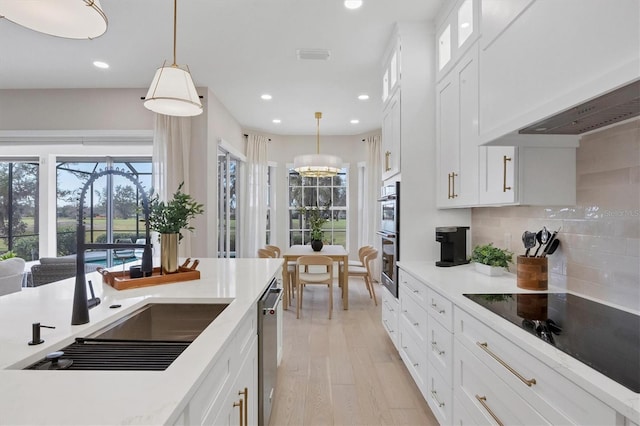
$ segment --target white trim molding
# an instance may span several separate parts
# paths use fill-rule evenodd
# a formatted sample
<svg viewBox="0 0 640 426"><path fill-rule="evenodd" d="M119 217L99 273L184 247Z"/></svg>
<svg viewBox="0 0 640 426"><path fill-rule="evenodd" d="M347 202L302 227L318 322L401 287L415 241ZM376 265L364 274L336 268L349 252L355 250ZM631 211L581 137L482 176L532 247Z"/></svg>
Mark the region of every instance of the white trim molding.
<svg viewBox="0 0 640 426"><path fill-rule="evenodd" d="M153 130L25 130L0 130L0 143L23 144L71 144L94 145L110 144L114 142L136 144L145 144L152 145L153 141Z"/></svg>

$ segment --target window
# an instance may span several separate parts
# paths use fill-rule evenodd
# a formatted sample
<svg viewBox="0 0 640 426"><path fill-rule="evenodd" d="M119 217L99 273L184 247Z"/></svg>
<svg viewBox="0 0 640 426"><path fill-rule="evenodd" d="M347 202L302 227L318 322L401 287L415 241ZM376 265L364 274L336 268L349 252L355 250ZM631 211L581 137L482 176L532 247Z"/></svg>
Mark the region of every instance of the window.
<svg viewBox="0 0 640 426"><path fill-rule="evenodd" d="M235 258L238 248L238 234L237 230L238 204L239 173L240 161L221 148L219 148L218 153L218 258Z"/></svg>
<svg viewBox="0 0 640 426"><path fill-rule="evenodd" d="M347 210L348 180L347 169L343 168L339 174L334 177L318 178L310 178L302 177L291 168L289 172L289 239L290 245L299 244L306 244L310 242L310 231L297 208L302 206L306 207L323 206L329 204L329 208L331 219L323 225L324 241L330 244L341 245L347 248Z"/></svg>
<svg viewBox="0 0 640 426"><path fill-rule="evenodd" d="M0 254L11 250L18 256L28 261L38 259L38 240L39 204L38 195L39 177L39 165L37 161L18 161L12 162L0 161Z"/></svg>
<svg viewBox="0 0 640 426"><path fill-rule="evenodd" d="M141 220L144 216L138 208L142 198L135 184L125 177L118 175L106 175L95 180L87 191L84 206L84 212L86 232L85 239L87 243L114 242L119 239L134 241L145 236L145 228ZM63 256L77 253L77 241L76 230L79 198L81 190L93 174L108 169L116 169L132 174L148 192L151 187L151 174L152 166L150 158L125 159L102 158L85 160L71 159L69 161L59 160L56 168L57 180L57 256ZM86 253L86 262L109 266L114 264L113 252L101 250ZM134 260L132 251L132 259L121 259L116 262Z"/></svg>

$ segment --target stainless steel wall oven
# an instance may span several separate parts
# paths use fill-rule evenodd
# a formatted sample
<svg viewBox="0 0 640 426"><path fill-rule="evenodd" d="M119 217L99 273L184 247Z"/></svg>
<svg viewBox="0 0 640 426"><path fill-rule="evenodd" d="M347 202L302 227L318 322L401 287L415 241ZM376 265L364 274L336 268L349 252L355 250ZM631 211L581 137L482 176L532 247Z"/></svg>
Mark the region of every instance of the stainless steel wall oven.
<svg viewBox="0 0 640 426"><path fill-rule="evenodd" d="M384 186L382 190L381 198L379 199L381 212L381 221L380 228L377 233L381 238L382 242L381 251L382 255L381 282L395 297L398 297L397 266L396 264L399 259L400 213L399 208L400 182L396 182L392 185Z"/></svg>

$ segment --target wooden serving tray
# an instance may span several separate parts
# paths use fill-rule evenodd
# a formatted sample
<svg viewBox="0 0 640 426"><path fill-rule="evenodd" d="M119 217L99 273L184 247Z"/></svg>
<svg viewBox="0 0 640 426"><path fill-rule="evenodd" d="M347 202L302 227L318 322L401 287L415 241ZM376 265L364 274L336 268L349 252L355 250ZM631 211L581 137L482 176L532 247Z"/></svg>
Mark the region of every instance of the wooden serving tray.
<svg viewBox="0 0 640 426"><path fill-rule="evenodd" d="M161 274L161 268L157 267L153 268L151 277L131 278L129 271L109 271L98 266L97 271L102 275L103 283L110 285L117 290L121 290L172 283L200 279L200 271L196 270L199 261L195 260L189 268L190 259L188 259L179 267L178 272L171 274Z"/></svg>

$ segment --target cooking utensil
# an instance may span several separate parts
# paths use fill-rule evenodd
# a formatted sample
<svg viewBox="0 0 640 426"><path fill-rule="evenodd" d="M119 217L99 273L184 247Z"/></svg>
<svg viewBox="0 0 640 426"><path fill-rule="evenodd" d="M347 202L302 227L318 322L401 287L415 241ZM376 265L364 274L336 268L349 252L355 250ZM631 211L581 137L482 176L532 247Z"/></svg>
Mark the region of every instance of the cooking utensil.
<svg viewBox="0 0 640 426"><path fill-rule="evenodd" d="M522 240L525 248L526 249L525 256L526 257L530 256L529 255L530 249L533 248L536 244L536 233L534 233L529 231L525 231L522 236Z"/></svg>
<svg viewBox="0 0 640 426"><path fill-rule="evenodd" d="M547 226L543 226L543 229L539 231L536 235L536 238L539 244L539 245L534 254L534 257L537 257L540 250L544 244L546 244L551 236L551 234L546 227Z"/></svg>
<svg viewBox="0 0 640 426"><path fill-rule="evenodd" d="M556 238L551 243L548 248L545 248L545 250L542 254L541 257L545 257L554 253L560 244L560 240Z"/></svg>
<svg viewBox="0 0 640 426"><path fill-rule="evenodd" d="M545 257L554 241L556 238L558 233L561 229L561 227L559 227L558 230L554 231L550 238L546 244L541 255L541 257Z"/></svg>

